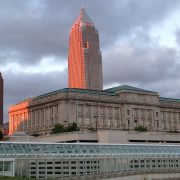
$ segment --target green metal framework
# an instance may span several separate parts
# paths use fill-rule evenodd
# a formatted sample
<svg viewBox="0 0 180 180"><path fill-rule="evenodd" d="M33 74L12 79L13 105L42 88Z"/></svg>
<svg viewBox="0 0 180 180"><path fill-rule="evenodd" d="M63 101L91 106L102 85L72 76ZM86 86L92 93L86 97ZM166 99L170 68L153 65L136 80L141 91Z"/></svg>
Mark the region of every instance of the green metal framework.
<svg viewBox="0 0 180 180"><path fill-rule="evenodd" d="M77 177L90 175L93 176L109 176L127 174L142 173L173 172L180 172L180 146L176 145L166 145L138 144L116 144L118 145L110 144L80 144L60 143L62 144L54 143L28 143L2 142L0 145L0 159L4 159L8 160L13 158L15 162L15 176L22 177L27 177L39 179L50 178L65 178L65 177L70 179L75 176Z"/></svg>
<svg viewBox="0 0 180 180"><path fill-rule="evenodd" d="M113 156L121 156L125 157L126 156L130 157L139 156L151 157L156 156L167 157L171 156L176 157L180 157L180 146L172 145L153 145L147 144L149 145L135 144L120 144L116 145L106 144L81 144L59 143L17 143L13 142L9 143L5 143L1 142L0 145L0 157L17 157L35 156L33 157L46 155L53 156L67 156L65 157L83 156L87 157L88 156L100 156L98 157L104 156L108 156L106 157Z"/></svg>

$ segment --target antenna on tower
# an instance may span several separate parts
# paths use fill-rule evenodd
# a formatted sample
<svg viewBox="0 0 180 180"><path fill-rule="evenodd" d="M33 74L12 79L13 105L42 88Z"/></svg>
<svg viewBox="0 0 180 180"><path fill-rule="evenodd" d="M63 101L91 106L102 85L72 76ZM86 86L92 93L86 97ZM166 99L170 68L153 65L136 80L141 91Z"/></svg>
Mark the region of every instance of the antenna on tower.
<svg viewBox="0 0 180 180"><path fill-rule="evenodd" d="M82 9L84 9L84 2L85 4L84 0L82 0Z"/></svg>

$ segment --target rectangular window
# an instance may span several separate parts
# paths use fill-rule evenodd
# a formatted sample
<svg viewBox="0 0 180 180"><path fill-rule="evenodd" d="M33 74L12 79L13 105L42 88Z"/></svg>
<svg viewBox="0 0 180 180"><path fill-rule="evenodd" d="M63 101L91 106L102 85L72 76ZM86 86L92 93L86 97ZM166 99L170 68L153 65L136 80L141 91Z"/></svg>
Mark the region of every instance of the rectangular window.
<svg viewBox="0 0 180 180"><path fill-rule="evenodd" d="M117 108L115 108L114 111L115 116L118 116L119 114L119 109Z"/></svg>
<svg viewBox="0 0 180 180"><path fill-rule="evenodd" d="M134 112L134 117L136 117L137 119L138 115L138 109L135 109Z"/></svg>
<svg viewBox="0 0 180 180"><path fill-rule="evenodd" d="M94 106L96 107L93 107L93 114L98 114L98 106Z"/></svg>
<svg viewBox="0 0 180 180"><path fill-rule="evenodd" d="M50 111L52 116L53 114L53 107L52 106Z"/></svg>
<svg viewBox="0 0 180 180"><path fill-rule="evenodd" d="M156 117L158 117L158 112L156 112Z"/></svg>
<svg viewBox="0 0 180 180"><path fill-rule="evenodd" d="M111 126L111 120L109 118L107 124L108 122L108 126Z"/></svg>
<svg viewBox="0 0 180 180"><path fill-rule="evenodd" d="M58 114L58 106L55 106L55 114Z"/></svg>
<svg viewBox="0 0 180 180"><path fill-rule="evenodd" d="M148 118L152 118L152 110L148 110L147 112L147 116Z"/></svg>
<svg viewBox="0 0 180 180"><path fill-rule="evenodd" d="M165 112L161 112L161 119L165 119Z"/></svg>
<svg viewBox="0 0 180 180"><path fill-rule="evenodd" d="M114 127L117 127L117 120L114 120Z"/></svg>
<svg viewBox="0 0 180 180"><path fill-rule="evenodd" d="M90 106L87 106L86 109L86 113L88 113L89 115L90 111Z"/></svg>
<svg viewBox="0 0 180 180"><path fill-rule="evenodd" d="M100 110L101 114L101 115L105 115L105 108L103 107L102 106Z"/></svg>
<svg viewBox="0 0 180 180"><path fill-rule="evenodd" d="M10 171L10 162L4 162L4 171Z"/></svg>
<svg viewBox="0 0 180 180"><path fill-rule="evenodd" d="M79 125L82 124L82 118L80 117L79 116L78 121Z"/></svg>
<svg viewBox="0 0 180 180"><path fill-rule="evenodd" d="M88 118L86 118L86 125L89 125L90 121L90 119Z"/></svg>
<svg viewBox="0 0 180 180"><path fill-rule="evenodd" d="M178 119L175 117L177 117L175 112L174 114L173 112L173 120L174 120Z"/></svg>
<svg viewBox="0 0 180 180"><path fill-rule="evenodd" d="M171 116L171 113L169 112L168 111L167 116L170 120Z"/></svg>
<svg viewBox="0 0 180 180"><path fill-rule="evenodd" d="M0 162L0 172L4 171L3 170L3 162Z"/></svg>
<svg viewBox="0 0 180 180"><path fill-rule="evenodd" d="M110 107L108 107L107 112L108 110L108 115L111 115L112 113L112 108Z"/></svg>
<svg viewBox="0 0 180 180"><path fill-rule="evenodd" d="M82 105L79 105L78 108L78 113L81 114L82 114L82 109L83 109Z"/></svg>

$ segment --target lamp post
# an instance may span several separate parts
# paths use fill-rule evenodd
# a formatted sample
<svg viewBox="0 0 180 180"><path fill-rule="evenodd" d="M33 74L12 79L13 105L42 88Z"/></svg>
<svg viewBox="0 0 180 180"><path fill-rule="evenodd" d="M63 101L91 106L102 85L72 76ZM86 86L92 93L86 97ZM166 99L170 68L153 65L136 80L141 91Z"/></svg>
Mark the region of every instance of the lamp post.
<svg viewBox="0 0 180 180"><path fill-rule="evenodd" d="M157 131L158 133L159 124L158 120L157 123Z"/></svg>
<svg viewBox="0 0 180 180"><path fill-rule="evenodd" d="M94 116L95 120L95 129L97 133L98 124L98 120L97 122L98 116L96 115Z"/></svg>

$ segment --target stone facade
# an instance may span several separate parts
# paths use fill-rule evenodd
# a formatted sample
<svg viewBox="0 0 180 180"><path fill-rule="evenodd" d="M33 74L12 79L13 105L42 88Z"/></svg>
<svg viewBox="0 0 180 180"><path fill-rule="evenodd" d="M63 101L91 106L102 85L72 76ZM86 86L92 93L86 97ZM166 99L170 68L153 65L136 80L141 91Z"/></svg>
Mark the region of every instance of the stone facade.
<svg viewBox="0 0 180 180"><path fill-rule="evenodd" d="M65 126L69 123L76 122L81 129L87 129L91 128L98 129L134 130L134 128L140 125L147 127L148 130L153 131L180 131L180 100L176 99L161 98L158 93L128 86L121 86L101 91L77 89L71 89L67 88L36 97L22 102L9 108L9 121L10 135L17 131L24 131L28 133L38 133L42 134L49 133L55 124L64 124Z"/></svg>

